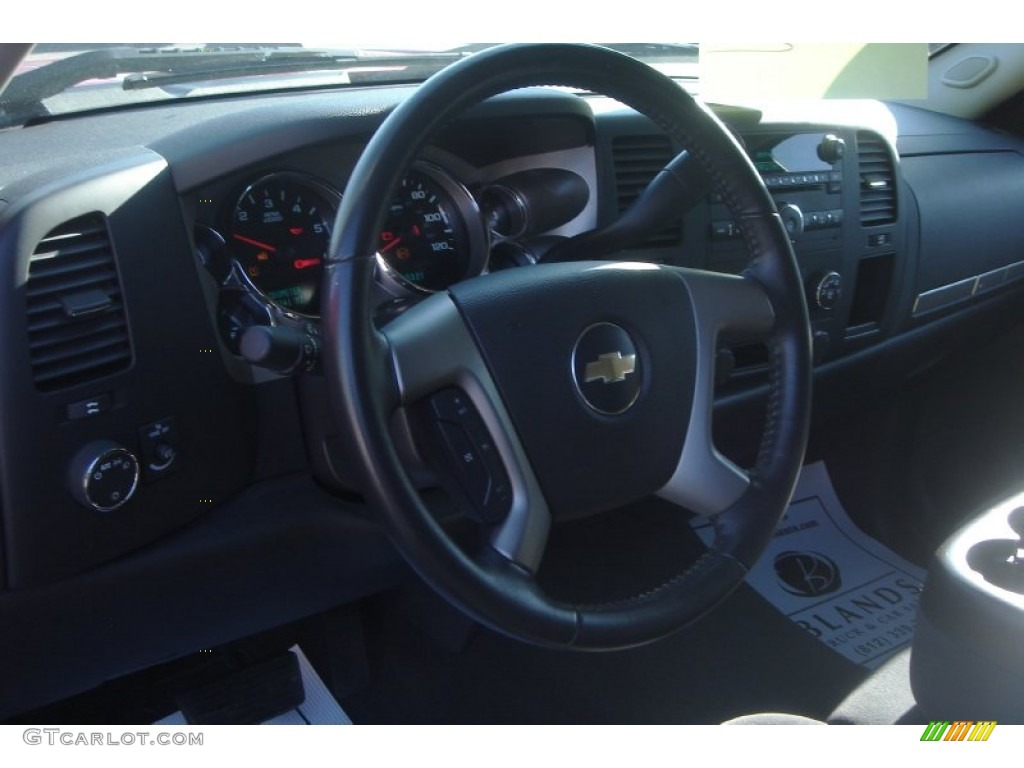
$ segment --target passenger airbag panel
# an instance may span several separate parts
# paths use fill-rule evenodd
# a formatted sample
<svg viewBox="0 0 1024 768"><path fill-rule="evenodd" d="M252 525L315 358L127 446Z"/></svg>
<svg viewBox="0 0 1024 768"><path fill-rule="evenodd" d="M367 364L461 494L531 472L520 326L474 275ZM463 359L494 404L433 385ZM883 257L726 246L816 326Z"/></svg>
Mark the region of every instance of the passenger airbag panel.
<svg viewBox="0 0 1024 768"><path fill-rule="evenodd" d="M1021 261L1024 256L1024 159L1014 151L903 158L903 172L917 199L920 212L920 250L915 296Z"/></svg>

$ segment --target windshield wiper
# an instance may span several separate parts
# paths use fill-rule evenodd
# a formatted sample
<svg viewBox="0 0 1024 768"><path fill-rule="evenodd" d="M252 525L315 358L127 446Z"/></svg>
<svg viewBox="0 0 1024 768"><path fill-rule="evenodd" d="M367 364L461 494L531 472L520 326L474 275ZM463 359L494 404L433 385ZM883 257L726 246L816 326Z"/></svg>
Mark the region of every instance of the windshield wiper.
<svg viewBox="0 0 1024 768"><path fill-rule="evenodd" d="M650 63L664 60L669 61L697 61L699 54L699 45L691 43L602 43L603 46Z"/></svg>
<svg viewBox="0 0 1024 768"><path fill-rule="evenodd" d="M350 84L414 82L422 81L448 64L491 46L487 43L474 43L442 51L380 51L353 49L307 49L295 44L209 44L195 48L167 47L157 44L106 47L71 55L15 76L0 95L0 128L20 124L50 116L45 101L87 81L122 79L116 85L124 92L215 80L319 71L337 71L345 75ZM696 59L698 47L692 44L662 43L604 43L608 47L650 62Z"/></svg>
<svg viewBox="0 0 1024 768"><path fill-rule="evenodd" d="M401 77L397 79L393 72L381 73L360 73L359 81L371 81L381 79L419 81L468 54L457 52L390 53L382 54L346 52L291 50L287 51L272 51L256 59L231 61L219 59L213 67L209 59L194 67L175 67L171 69L133 73L126 76L122 84L123 90L136 90L213 79L226 79L268 74L285 74L312 71L346 70L351 68L377 65L402 69ZM384 77L372 77L383 73Z"/></svg>
<svg viewBox="0 0 1024 768"><path fill-rule="evenodd" d="M80 53L15 76L0 96L0 123L10 125L48 114L42 102L80 83L95 79L111 79L126 74L121 84L123 90L135 90L196 81L257 75L345 69L349 67L376 64L407 68L414 71L403 72L403 79L421 79L451 62L469 54L465 52L370 54L355 50L329 50L305 49L293 46L218 46L198 49L114 47Z"/></svg>

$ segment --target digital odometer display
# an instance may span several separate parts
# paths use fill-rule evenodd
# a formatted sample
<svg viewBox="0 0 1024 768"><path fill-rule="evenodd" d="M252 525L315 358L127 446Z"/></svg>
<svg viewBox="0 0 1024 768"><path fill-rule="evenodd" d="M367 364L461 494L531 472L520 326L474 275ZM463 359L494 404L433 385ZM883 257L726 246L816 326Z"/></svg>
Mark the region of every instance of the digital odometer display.
<svg viewBox="0 0 1024 768"><path fill-rule="evenodd" d="M300 175L281 173L263 177L245 190L233 210L230 240L232 253L248 280L266 297L282 308L308 315L318 315L320 287L336 206L332 199L336 193Z"/></svg>

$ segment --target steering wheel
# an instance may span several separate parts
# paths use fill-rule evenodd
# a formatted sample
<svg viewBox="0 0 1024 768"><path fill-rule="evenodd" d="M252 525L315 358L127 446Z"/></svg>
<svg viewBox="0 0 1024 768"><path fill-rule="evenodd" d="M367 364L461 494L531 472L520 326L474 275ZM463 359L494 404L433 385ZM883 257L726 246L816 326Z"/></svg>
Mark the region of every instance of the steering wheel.
<svg viewBox="0 0 1024 768"><path fill-rule="evenodd" d="M793 492L807 441L811 385L810 328L795 256L774 205L751 162L718 119L667 78L632 58L595 46L560 44L502 46L475 54L430 78L388 116L367 146L347 185L333 235L323 291L324 361L337 420L348 437L365 481L364 490L397 547L424 580L468 615L502 633L542 646L599 649L625 648L661 638L704 615L738 586L767 543ZM657 265L601 261L543 264L484 275L428 297L379 329L373 323L377 238L393 191L420 151L455 116L488 97L516 88L554 84L606 94L647 115L690 152L722 195L752 257L742 277ZM707 552L666 582L630 599L595 605L572 605L547 596L535 578L553 521L615 507L654 493L713 520L715 537ZM726 333L758 334L768 343L770 362L767 415L756 465L744 471L716 452L711 435L716 340ZM452 456L485 535L478 551L464 551L446 533L423 503L403 464L392 428L398 413L418 413Z"/></svg>

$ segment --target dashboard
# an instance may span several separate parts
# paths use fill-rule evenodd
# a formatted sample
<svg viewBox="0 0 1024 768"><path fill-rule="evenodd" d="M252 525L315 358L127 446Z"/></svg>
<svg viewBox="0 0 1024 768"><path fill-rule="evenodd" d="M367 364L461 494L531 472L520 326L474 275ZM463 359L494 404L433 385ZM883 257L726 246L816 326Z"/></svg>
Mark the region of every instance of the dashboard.
<svg viewBox="0 0 1024 768"><path fill-rule="evenodd" d="M41 703L123 672L378 590L395 578L400 560L369 518L328 405L331 395L318 371L320 276L348 176L375 127L411 90L405 86L195 101L57 120L0 134L0 311L2 315L0 417L0 616L6 626L27 626L61 612L75 646L31 630L0 637L0 658L15 658L41 643L72 660L43 675L34 661L1 685L0 711ZM1024 142L973 124L904 106L875 104L855 121L823 104L812 114L776 116L753 108L718 108L762 175L793 241L810 306L820 408L839 407L851 390L873 391L928 364L950 341L950 328L984 334L992 316L1017 305L1024 268ZM600 98L532 88L486 101L444 130L380 209L377 286L379 323L430 293L492 270L524 269L557 256L564 244L615 221L680 150L645 117ZM724 204L713 192L622 250L593 255L739 273L750 258ZM755 344L718 350L721 441L740 440L765 391L766 351ZM300 600L269 582L301 583L315 567L324 581ZM143 615L135 624L117 614L131 600ZM33 679L30 701L9 693ZM90 652L96 657L87 670L72 663ZM144 601L154 590L163 597L160 607ZM110 618L102 630L91 619L98 613ZM102 650L114 637L119 652Z"/></svg>

